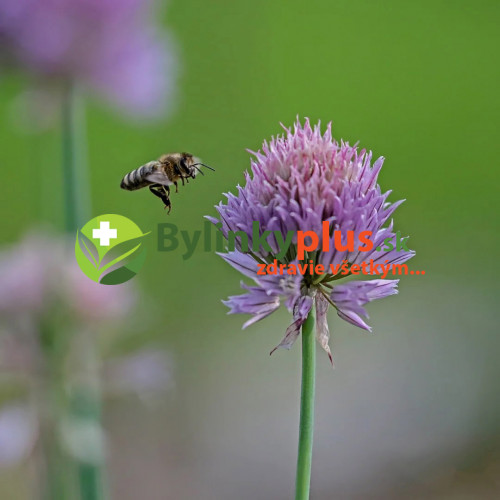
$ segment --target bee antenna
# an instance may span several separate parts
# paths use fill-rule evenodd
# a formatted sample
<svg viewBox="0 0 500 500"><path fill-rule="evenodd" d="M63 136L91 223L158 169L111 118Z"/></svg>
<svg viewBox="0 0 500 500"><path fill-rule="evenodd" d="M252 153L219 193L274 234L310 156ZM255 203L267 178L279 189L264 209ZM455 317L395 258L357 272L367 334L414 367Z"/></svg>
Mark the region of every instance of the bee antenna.
<svg viewBox="0 0 500 500"><path fill-rule="evenodd" d="M204 174L201 169L196 166L196 164L193 165L193 166L197 171L203 175L204 175Z"/></svg>
<svg viewBox="0 0 500 500"><path fill-rule="evenodd" d="M215 171L215 169L203 163L199 162L197 163L192 166L200 165L205 167L213 171Z"/></svg>

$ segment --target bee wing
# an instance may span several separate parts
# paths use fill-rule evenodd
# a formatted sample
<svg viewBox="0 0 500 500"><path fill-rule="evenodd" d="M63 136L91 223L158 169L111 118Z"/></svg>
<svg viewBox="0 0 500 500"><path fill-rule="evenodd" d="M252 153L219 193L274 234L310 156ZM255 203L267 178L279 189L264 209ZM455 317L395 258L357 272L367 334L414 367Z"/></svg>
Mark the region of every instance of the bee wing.
<svg viewBox="0 0 500 500"><path fill-rule="evenodd" d="M156 161L152 161L145 165L148 167L149 173L145 177L149 182L161 184L166 185L172 184L167 175L165 169L165 162L158 160Z"/></svg>
<svg viewBox="0 0 500 500"><path fill-rule="evenodd" d="M155 171L159 168L161 167L161 162L157 160L153 160L155 161L151 161L141 166L140 168L143 168L146 173L151 173Z"/></svg>

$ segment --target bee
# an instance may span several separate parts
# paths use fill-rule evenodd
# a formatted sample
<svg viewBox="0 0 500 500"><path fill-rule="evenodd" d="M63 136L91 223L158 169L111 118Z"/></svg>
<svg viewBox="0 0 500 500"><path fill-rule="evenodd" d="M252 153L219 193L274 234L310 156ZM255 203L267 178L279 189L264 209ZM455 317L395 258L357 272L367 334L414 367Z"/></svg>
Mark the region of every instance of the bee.
<svg viewBox="0 0 500 500"><path fill-rule="evenodd" d="M176 194L178 191L178 182L189 183L190 178L194 179L198 172L204 175L203 171L198 167L203 166L213 171L216 170L201 162L191 154L185 153L171 153L162 155L158 160L149 162L134 170L127 174L122 180L120 186L123 189L131 191L143 188L147 186L152 193L163 201L165 208L170 213L172 205L170 199L170 186L175 184Z"/></svg>

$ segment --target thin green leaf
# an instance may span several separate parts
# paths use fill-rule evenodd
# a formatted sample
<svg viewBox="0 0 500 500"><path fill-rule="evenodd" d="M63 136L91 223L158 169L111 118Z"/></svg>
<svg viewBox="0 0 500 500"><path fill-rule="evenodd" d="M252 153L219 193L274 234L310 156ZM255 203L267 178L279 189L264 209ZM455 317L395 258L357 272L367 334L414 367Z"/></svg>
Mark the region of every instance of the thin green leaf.
<svg viewBox="0 0 500 500"><path fill-rule="evenodd" d="M91 263L96 267L99 260L99 255L97 249L90 239L85 236L81 231L78 231L78 240L79 246L82 252Z"/></svg>
<svg viewBox="0 0 500 500"><path fill-rule="evenodd" d="M100 276L100 283L103 277L119 268L124 267L135 259L143 250L140 246L124 258L113 264L103 272Z"/></svg>
<svg viewBox="0 0 500 500"><path fill-rule="evenodd" d="M103 257L99 265L99 269L104 267L118 258L122 256L133 249L137 246L141 244L141 241L145 235L145 234L139 237L128 240L118 244L109 250Z"/></svg>

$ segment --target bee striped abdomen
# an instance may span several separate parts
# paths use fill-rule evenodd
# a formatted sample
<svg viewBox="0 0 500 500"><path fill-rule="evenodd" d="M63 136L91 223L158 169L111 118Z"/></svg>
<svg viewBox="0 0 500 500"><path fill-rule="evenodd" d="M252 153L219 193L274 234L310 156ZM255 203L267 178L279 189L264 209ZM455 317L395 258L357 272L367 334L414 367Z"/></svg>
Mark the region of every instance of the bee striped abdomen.
<svg viewBox="0 0 500 500"><path fill-rule="evenodd" d="M140 189L147 186L151 184L151 181L146 178L156 172L158 167L158 162L152 161L134 170L126 175L122 180L120 186L122 189L131 190L135 190Z"/></svg>

